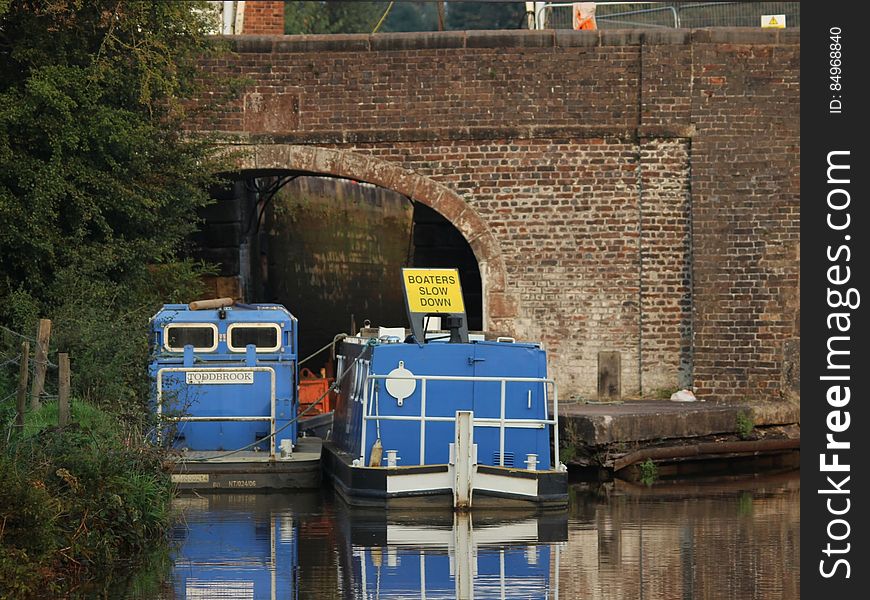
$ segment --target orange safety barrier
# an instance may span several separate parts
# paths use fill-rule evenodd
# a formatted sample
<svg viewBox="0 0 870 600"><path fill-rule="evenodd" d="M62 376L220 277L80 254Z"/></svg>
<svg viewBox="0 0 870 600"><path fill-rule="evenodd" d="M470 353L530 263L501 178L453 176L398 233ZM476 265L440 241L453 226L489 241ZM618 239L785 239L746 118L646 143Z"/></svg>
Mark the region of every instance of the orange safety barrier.
<svg viewBox="0 0 870 600"><path fill-rule="evenodd" d="M326 393L333 380L324 376L317 377L309 368L304 368L300 371L299 390L299 412L303 411L316 402ZM331 394L327 394L327 396L316 406L306 413L306 415L323 414L332 411L332 399Z"/></svg>
<svg viewBox="0 0 870 600"><path fill-rule="evenodd" d="M573 5L573 30L597 30L597 23L595 17L595 2L575 2Z"/></svg>

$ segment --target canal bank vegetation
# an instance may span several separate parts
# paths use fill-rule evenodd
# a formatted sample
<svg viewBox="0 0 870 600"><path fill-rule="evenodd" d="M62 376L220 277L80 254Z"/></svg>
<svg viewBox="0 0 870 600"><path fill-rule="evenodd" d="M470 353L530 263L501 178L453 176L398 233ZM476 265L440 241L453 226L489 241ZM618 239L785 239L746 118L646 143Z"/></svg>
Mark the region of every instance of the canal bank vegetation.
<svg viewBox="0 0 870 600"><path fill-rule="evenodd" d="M123 425L110 413L79 401L72 403L71 422L64 428L57 427L58 403L49 403L28 414L23 428L3 432L8 438L0 453L0 597L18 598L66 593L90 580L128 569L155 545L162 544L171 521L169 507L172 491L168 476L160 468L161 456L157 450L143 443L141 433Z"/></svg>
<svg viewBox="0 0 870 600"><path fill-rule="evenodd" d="M188 241L197 228L197 210L208 204L215 173L228 171L226 157L216 159L213 140L184 133L192 111L212 108L191 102L201 83L199 60L218 51L208 34L214 24L206 2L154 2L142 0L0 0L0 224L0 434L0 597L53 596L131 563L147 546L163 543L168 525L169 484L160 469L160 457L143 443L147 429L147 320L162 303L191 300L198 292L206 267L188 259ZM71 367L72 418L64 428L57 425L58 352L67 354ZM46 383L34 396L29 388L24 428L15 426L17 389L23 369L33 380L47 366ZM37 322L47 316L52 319L51 336L43 354L38 354ZM209 80L219 87L216 102L233 93L236 87Z"/></svg>

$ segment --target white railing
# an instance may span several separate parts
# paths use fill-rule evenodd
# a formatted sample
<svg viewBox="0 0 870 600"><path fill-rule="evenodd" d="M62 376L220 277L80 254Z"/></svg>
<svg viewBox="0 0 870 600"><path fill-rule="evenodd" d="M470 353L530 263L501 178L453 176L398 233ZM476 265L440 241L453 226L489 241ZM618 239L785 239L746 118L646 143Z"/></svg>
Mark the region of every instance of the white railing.
<svg viewBox="0 0 870 600"><path fill-rule="evenodd" d="M367 446L366 441L366 421L407 421L420 423L420 465L425 465L426 422L456 422L455 416L430 416L426 414L427 390L427 382L432 381L465 382L491 382L500 383L500 412L498 418L473 418L473 427L499 427L499 465L504 467L505 447L505 430L511 428L544 428L549 425L553 425L554 435L554 455L553 468L559 468L558 394L555 380L547 378L465 376L438 376L420 375L408 376L366 375L364 390L368 390L368 402L364 403L360 458L360 465L366 465ZM412 380L421 381L420 408L420 415L390 415L380 416L379 411L379 387L374 382L387 379L396 380ZM545 419L506 419L506 385L513 382L542 384ZM547 418L548 410L547 392L548 386L552 386L553 410L553 418Z"/></svg>
<svg viewBox="0 0 870 600"><path fill-rule="evenodd" d="M162 368L157 371L157 385L156 412L159 421L182 422L204 422L225 421L236 422L269 421L270 427L270 458L274 458L276 454L275 436L276 412L276 376L274 368L262 366L258 367L220 367L208 368L180 367ZM262 416L163 416L163 392L162 388L163 372L190 372L192 371L210 372L233 371L268 372L270 376L270 415ZM160 429L158 429L158 442L160 438Z"/></svg>

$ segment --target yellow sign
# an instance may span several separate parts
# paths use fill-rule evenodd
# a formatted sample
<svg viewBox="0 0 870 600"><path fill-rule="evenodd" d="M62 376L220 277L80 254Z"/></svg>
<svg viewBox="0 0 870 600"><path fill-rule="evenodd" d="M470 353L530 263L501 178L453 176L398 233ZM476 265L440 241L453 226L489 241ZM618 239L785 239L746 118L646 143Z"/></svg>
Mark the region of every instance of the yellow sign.
<svg viewBox="0 0 870 600"><path fill-rule="evenodd" d="M457 269L403 269L403 280L410 313L465 313L458 271Z"/></svg>
<svg viewBox="0 0 870 600"><path fill-rule="evenodd" d="M780 14L778 15L761 15L761 28L786 28L786 14Z"/></svg>

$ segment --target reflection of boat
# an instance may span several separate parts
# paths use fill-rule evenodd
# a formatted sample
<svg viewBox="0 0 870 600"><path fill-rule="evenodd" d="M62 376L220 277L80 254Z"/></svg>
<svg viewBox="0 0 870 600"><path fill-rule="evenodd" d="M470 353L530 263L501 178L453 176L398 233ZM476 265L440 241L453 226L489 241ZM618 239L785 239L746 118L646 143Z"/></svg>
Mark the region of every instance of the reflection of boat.
<svg viewBox="0 0 870 600"><path fill-rule="evenodd" d="M558 598L561 544L567 540L567 519L565 515L515 515L511 518L484 519L477 513L460 512L422 517L418 515L378 512L363 514L357 509L350 509L338 518L340 535L348 539L341 558L347 566L342 570L345 587L357 591L356 597L373 598L528 598L537 599Z"/></svg>
<svg viewBox="0 0 870 600"><path fill-rule="evenodd" d="M384 336L376 329L342 340L336 373L350 372L341 381L331 439L324 444L324 466L339 493L353 506L422 504L462 508L514 505L564 509L567 505L567 472L558 459L558 444L551 441L551 431L557 432L557 397L554 381L548 378L545 352L538 344L495 341L403 343L400 336Z"/></svg>
<svg viewBox="0 0 870 600"><path fill-rule="evenodd" d="M169 465L173 480L180 488L201 490L317 487L320 482L321 439L298 436L297 343L297 320L281 305L234 306L231 298L187 304L165 305L151 320L153 403L160 425L160 438L179 453Z"/></svg>
<svg viewBox="0 0 870 600"><path fill-rule="evenodd" d="M428 514L352 508L341 502L333 503L328 493L300 492L292 494L234 493L182 496L173 501L182 516L173 532L174 542L172 585L175 599L241 598L260 599L291 598L484 598L489 597L558 598L558 569L563 543L568 539L566 513L513 512L508 514L439 512Z"/></svg>
<svg viewBox="0 0 870 600"><path fill-rule="evenodd" d="M296 598L299 590L299 568L300 522L296 516L305 506L314 507L319 497L316 493L294 494L292 510L281 496L266 494L226 494L195 497L187 496L176 499L175 506L183 511L183 519L175 529L173 538L180 546L174 561L173 583L176 598L249 598L253 599Z"/></svg>

